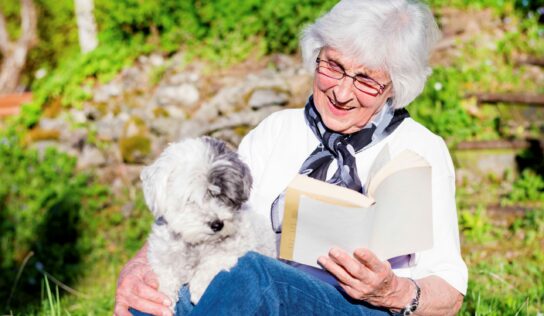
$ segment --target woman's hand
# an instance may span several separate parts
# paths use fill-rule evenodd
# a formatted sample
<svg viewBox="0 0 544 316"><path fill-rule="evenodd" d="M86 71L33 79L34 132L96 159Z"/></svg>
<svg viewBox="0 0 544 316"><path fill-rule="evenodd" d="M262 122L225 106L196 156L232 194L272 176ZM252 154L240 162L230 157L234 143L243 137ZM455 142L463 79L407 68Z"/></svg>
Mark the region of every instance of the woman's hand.
<svg viewBox="0 0 544 316"><path fill-rule="evenodd" d="M399 310L410 303L415 294L415 287L410 280L397 277L393 272L388 261L380 261L369 249L356 249L352 257L343 250L336 248L332 248L329 252L328 256L323 256L318 259L320 264L338 279L339 283L349 296L356 299L363 300L373 305L393 309Z"/></svg>
<svg viewBox="0 0 544 316"><path fill-rule="evenodd" d="M170 300L163 294L158 291L159 284L158 279L147 261L146 250L148 246L144 246L136 256L127 263L121 271L117 285L116 296L116 301L114 311L114 316L129 316L133 315L129 311L129 306L142 312L149 313L155 315L173 315L169 308L170 304Z"/></svg>

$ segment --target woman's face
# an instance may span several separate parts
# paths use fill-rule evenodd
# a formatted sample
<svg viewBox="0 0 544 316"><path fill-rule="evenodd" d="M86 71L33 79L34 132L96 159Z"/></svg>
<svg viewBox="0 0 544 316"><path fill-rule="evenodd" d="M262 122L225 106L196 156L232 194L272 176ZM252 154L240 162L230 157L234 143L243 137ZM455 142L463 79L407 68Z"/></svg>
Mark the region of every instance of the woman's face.
<svg viewBox="0 0 544 316"><path fill-rule="evenodd" d="M330 129L337 132L345 134L350 134L362 129L381 108L385 103L388 98L392 96L392 89L389 76L385 71L369 69L362 65L350 59L345 57L339 52L329 47L325 47L320 52L319 57L321 61L319 65L335 69L340 71L344 70L349 76L354 76L367 82L376 82L385 86L382 93L373 96L358 89L354 86L354 79L345 76L339 80L330 77L322 74L316 71L314 81L313 92L314 102L317 110L321 116L325 125Z"/></svg>

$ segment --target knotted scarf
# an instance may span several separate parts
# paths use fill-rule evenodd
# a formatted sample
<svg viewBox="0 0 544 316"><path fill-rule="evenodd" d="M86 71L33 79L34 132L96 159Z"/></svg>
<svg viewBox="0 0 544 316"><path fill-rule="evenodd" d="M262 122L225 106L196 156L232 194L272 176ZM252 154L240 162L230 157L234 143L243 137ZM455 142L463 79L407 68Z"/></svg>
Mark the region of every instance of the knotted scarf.
<svg viewBox="0 0 544 316"><path fill-rule="evenodd" d="M363 187L358 175L355 155L369 145L384 138L395 130L405 118L409 117L408 111L404 109L391 110L390 100L383 107L373 120L360 130L351 134L342 134L331 130L325 126L321 117L314 105L313 96L310 96L304 110L306 122L320 143L317 147L302 164L299 173L324 181L354 190L358 192L363 192ZM271 209L272 226L277 233L281 233L281 226L278 205L280 195L273 203ZM338 167L331 179L326 179L329 166L335 159Z"/></svg>

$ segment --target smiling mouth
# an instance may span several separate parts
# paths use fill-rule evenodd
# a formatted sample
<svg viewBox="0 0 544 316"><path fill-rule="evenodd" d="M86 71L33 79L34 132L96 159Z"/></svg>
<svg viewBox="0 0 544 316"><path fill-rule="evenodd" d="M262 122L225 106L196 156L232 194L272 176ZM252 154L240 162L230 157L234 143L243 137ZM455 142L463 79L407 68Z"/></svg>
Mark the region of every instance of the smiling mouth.
<svg viewBox="0 0 544 316"><path fill-rule="evenodd" d="M330 103L334 108L345 111L349 111L354 109L357 107L344 106L340 106L336 104L336 102L329 97L328 98Z"/></svg>

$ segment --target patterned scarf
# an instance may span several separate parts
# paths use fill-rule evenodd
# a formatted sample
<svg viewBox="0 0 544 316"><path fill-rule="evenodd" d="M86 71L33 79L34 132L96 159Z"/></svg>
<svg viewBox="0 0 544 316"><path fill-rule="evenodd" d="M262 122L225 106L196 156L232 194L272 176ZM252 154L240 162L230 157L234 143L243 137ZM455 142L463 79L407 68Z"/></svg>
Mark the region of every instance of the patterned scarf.
<svg viewBox="0 0 544 316"><path fill-rule="evenodd" d="M358 175L355 155L369 145L377 142L393 132L409 114L407 110L403 109L392 110L388 101L374 119L358 132L346 135L335 132L326 127L315 107L312 96L310 96L304 111L307 124L320 142L318 146L302 164L299 173L324 181L354 190L358 192L363 192L363 187ZM278 203L283 193L273 202L271 209L271 216L273 228L277 233L281 233L281 227ZM335 159L338 167L333 176L327 180L327 172L330 165Z"/></svg>

